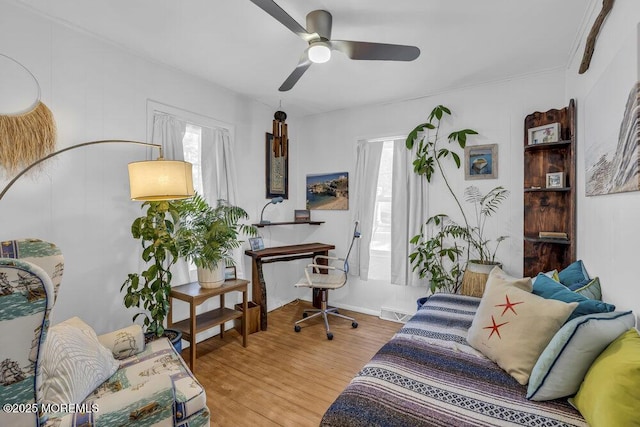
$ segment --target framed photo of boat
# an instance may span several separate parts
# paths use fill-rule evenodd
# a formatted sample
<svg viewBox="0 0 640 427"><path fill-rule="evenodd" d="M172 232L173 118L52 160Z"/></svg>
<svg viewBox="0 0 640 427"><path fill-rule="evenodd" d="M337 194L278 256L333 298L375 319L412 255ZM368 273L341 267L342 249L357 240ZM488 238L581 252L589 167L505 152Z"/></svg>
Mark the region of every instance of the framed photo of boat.
<svg viewBox="0 0 640 427"><path fill-rule="evenodd" d="M487 144L489 145L466 146L465 149L464 168L465 172L465 180L486 179L494 179L498 178L498 144Z"/></svg>

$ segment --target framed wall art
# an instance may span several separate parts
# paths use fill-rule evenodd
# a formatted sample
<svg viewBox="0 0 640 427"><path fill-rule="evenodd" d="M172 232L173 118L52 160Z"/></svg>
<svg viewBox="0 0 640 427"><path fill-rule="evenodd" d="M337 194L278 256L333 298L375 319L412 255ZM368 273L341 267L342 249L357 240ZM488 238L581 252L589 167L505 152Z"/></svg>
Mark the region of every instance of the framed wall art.
<svg viewBox="0 0 640 427"><path fill-rule="evenodd" d="M310 210L348 210L349 195L348 182L348 172L340 172L334 173L307 175L306 180L306 207Z"/></svg>
<svg viewBox="0 0 640 427"><path fill-rule="evenodd" d="M539 144L557 142L561 139L559 138L560 132L560 123L552 123L538 127L530 128L528 131L528 145L535 145Z"/></svg>
<svg viewBox="0 0 640 427"><path fill-rule="evenodd" d="M489 145L467 146L465 148L465 157L464 162L465 180L486 179L493 179L498 178L498 148L497 144L487 144Z"/></svg>
<svg viewBox="0 0 640 427"><path fill-rule="evenodd" d="M284 147L284 154L276 156L274 149L273 134L266 133L265 141L266 143L265 151L266 165L265 171L266 175L266 197L268 199L280 196L288 200L288 143Z"/></svg>

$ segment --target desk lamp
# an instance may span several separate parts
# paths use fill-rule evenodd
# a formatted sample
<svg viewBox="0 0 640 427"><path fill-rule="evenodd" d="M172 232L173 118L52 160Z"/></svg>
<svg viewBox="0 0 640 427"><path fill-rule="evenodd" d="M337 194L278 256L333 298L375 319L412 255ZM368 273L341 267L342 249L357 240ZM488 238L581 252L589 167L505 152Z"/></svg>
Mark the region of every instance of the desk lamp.
<svg viewBox="0 0 640 427"><path fill-rule="evenodd" d="M271 222L267 220L263 220L263 215L265 208L271 204L275 204L283 202L283 197L279 196L271 199L262 209L261 213L260 224L268 224Z"/></svg>

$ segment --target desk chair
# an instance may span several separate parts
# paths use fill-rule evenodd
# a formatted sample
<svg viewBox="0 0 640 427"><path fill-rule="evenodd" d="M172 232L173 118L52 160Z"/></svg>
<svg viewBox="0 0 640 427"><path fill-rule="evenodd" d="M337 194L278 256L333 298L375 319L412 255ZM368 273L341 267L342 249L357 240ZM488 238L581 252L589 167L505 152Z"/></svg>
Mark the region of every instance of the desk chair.
<svg viewBox="0 0 640 427"><path fill-rule="evenodd" d="M322 315L324 320L326 331L327 339L332 340L334 335L330 332L328 320L328 315L336 316L342 318L352 321L352 327L357 329L358 323L353 318L339 314L336 308L327 308L328 292L331 289L337 289L343 287L347 281L349 268L348 261L349 256L355 241L361 235L358 231L358 222L356 221L354 228L352 240L345 258L330 257L322 255L319 255L313 258L313 263L306 266L305 271L305 276L300 279L299 283L295 284L296 287L307 287L319 290L321 298L321 309L306 309L303 313L303 318L295 323L294 328L295 332L300 332L301 328L299 324L315 317ZM319 260L324 260L328 265L319 264Z"/></svg>

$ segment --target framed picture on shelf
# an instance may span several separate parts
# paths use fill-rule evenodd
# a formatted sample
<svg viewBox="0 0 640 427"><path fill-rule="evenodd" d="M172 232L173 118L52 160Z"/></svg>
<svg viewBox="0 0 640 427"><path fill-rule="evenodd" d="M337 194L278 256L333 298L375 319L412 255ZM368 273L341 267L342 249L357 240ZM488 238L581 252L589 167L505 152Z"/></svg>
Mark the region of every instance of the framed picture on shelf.
<svg viewBox="0 0 640 427"><path fill-rule="evenodd" d="M294 212L294 221L298 222L309 221L310 221L310 210L300 210L296 209Z"/></svg>
<svg viewBox="0 0 640 427"><path fill-rule="evenodd" d="M288 200L288 143L281 146L279 151L274 145L274 139L272 133L266 133L265 142L266 166L265 170L266 176L266 197L268 199L280 196Z"/></svg>
<svg viewBox="0 0 640 427"><path fill-rule="evenodd" d="M565 176L564 172L557 172L553 173L546 173L546 188L561 188L565 187Z"/></svg>
<svg viewBox="0 0 640 427"><path fill-rule="evenodd" d="M225 280L234 280L237 278L236 273L236 266L227 266L225 269Z"/></svg>
<svg viewBox="0 0 640 427"><path fill-rule="evenodd" d="M465 147L465 158L464 162L465 176L465 180L484 179L493 179L498 177L498 148L497 144L490 144L486 145L470 146Z"/></svg>
<svg viewBox="0 0 640 427"><path fill-rule="evenodd" d="M560 123L552 123L545 125L536 127L528 129L528 145L535 145L545 143L559 142L560 138Z"/></svg>
<svg viewBox="0 0 640 427"><path fill-rule="evenodd" d="M249 238L249 243L252 251L258 251L264 249L264 243L262 237L258 236L258 237Z"/></svg>

